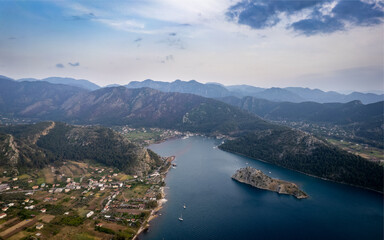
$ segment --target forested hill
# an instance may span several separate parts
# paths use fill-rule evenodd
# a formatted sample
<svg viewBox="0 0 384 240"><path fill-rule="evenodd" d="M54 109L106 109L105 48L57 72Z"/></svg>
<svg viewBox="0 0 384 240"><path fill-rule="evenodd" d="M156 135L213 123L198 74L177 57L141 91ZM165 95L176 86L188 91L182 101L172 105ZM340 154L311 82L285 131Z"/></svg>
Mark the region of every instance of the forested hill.
<svg viewBox="0 0 384 240"><path fill-rule="evenodd" d="M64 119L71 121L82 123L92 123L118 125L127 124L138 127L160 127L185 131L190 131L210 134L214 133L221 134L232 134L248 130L257 129L279 128L281 127L267 122L254 115L219 101L190 94L174 93L165 93L150 88L130 89L122 87L102 89L85 94L79 95L67 101L63 106Z"/></svg>
<svg viewBox="0 0 384 240"><path fill-rule="evenodd" d="M56 163L60 163L67 160L73 160L78 161L89 160L115 167L125 172L137 174L146 173L160 165L161 161L157 155L130 142L119 134L108 128L98 126L92 127L74 126L63 123L55 122L42 122L40 123L27 125L5 126L0 126L0 165L2 169L13 171L27 172L30 168L41 168L49 164Z"/></svg>
<svg viewBox="0 0 384 240"><path fill-rule="evenodd" d="M319 122L327 122L337 124L359 123L362 122L382 121L384 112L384 101L370 104L363 104L359 101L352 101L348 103L324 103L324 104L313 102L294 103L288 102L276 102L250 97L245 97L240 99L235 97L227 97L219 99L224 102L241 108L248 111L256 114L261 117L268 119L275 120L302 121Z"/></svg>
<svg viewBox="0 0 384 240"><path fill-rule="evenodd" d="M276 102L250 97L245 97L241 99L233 97L227 97L219 99L222 101L255 114L266 119L280 121L300 122L322 124L333 126L337 125L350 133L353 138L362 142L367 143L380 148L384 147L383 143L384 133L384 101L370 104L363 104L359 101L354 101L347 103L329 103L323 104L312 102L297 103L281 102Z"/></svg>
<svg viewBox="0 0 384 240"><path fill-rule="evenodd" d="M383 168L377 164L366 160L358 156L346 152L323 142L306 133L297 131L263 131L256 133L250 133L233 140L227 141L219 148L226 151L237 153L253 158L258 159L287 168L334 181L353 185L363 187L381 192L383 192ZM284 142L287 144L280 144Z"/></svg>

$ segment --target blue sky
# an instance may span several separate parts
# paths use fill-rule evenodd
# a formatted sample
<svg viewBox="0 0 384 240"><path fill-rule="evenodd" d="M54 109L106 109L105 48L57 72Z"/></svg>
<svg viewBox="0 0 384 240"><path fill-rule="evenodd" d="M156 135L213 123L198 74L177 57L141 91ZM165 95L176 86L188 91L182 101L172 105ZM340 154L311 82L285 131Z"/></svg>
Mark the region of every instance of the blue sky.
<svg viewBox="0 0 384 240"><path fill-rule="evenodd" d="M226 85L247 84L263 87L276 87L299 86L329 90L345 91L356 90L360 91L383 90L384 42L384 1L372 0L215 0L197 0L193 1L173 0L105 1L91 0L73 1L69 0L43 1L0 0L0 74L14 78L32 77L37 78L56 76L88 79L100 85L116 83L124 84L149 78L160 81L189 80L194 79L201 82L218 82Z"/></svg>

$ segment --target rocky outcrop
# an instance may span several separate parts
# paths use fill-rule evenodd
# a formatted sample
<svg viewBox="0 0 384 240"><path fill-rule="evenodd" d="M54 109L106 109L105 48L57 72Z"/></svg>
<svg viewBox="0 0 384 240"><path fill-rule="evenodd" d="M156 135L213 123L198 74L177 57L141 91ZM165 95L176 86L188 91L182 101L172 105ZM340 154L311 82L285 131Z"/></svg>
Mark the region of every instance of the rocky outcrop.
<svg viewBox="0 0 384 240"><path fill-rule="evenodd" d="M242 168L236 171L236 173L231 178L242 183L245 183L257 188L272 191L277 192L281 194L287 194L292 195L299 199L306 198L309 196L306 193L299 189L296 184L281 180L272 178L266 175L261 171L257 169L250 167L245 167L247 168Z"/></svg>

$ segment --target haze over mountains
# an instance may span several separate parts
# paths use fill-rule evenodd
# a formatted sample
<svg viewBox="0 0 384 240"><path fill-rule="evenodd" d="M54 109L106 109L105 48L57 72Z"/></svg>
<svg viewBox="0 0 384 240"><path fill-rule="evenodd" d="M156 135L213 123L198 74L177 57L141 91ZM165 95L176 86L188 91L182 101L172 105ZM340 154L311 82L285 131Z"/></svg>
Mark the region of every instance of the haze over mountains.
<svg viewBox="0 0 384 240"><path fill-rule="evenodd" d="M77 87L82 88L89 90L96 90L100 88L101 87L87 80L83 79L66 78L58 77L50 77L48 78L41 79L29 78L24 78L16 80L18 81L27 81L31 82L38 81L44 81L56 84L63 84Z"/></svg>
<svg viewBox="0 0 384 240"><path fill-rule="evenodd" d="M172 92L189 93L211 98L218 98L230 96L240 97L251 96L257 98L278 102L292 102L297 103L311 101L321 103L334 103L332 102L346 103L354 100L358 100L365 104L378 102L384 100L384 94L354 92L347 95L332 91L327 92L317 89L313 89L297 87L277 88L278 87L268 88L262 88L246 85L238 85L226 86L216 83L208 83L206 84L200 83L194 80L186 81L177 80L172 82L164 82L149 79L142 81L133 81L123 86L130 88L139 88L146 87L156 89L165 92ZM87 80L82 79L78 80L71 78L50 77L50 78L41 79L27 78L19 79L16 81L45 81L57 84L64 84L74 86L93 91L99 89L101 87ZM115 84L111 84L105 87L114 87L119 85Z"/></svg>
<svg viewBox="0 0 384 240"><path fill-rule="evenodd" d="M28 118L34 121L51 120L80 124L125 125L136 127L157 127L198 133L210 136L226 136L231 139L221 147L225 150L239 153L252 157L265 160L281 166L337 181L365 187L382 191L382 167L377 164L365 160L360 157L341 150L324 141L304 132L268 122L253 114L217 100L187 93L165 92L149 88L143 88L129 89L125 87L111 87L90 91L73 86L54 84L42 81L32 82L19 82L7 79L0 79L0 113L3 117L14 118Z"/></svg>

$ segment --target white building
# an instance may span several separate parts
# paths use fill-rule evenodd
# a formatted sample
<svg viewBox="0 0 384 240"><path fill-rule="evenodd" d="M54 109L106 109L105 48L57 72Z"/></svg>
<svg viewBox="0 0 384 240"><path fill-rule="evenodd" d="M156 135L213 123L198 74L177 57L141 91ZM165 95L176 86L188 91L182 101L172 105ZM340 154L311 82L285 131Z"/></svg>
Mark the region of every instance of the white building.
<svg viewBox="0 0 384 240"><path fill-rule="evenodd" d="M95 212L91 211L90 212L86 214L87 219L88 218L91 217L94 213Z"/></svg>

